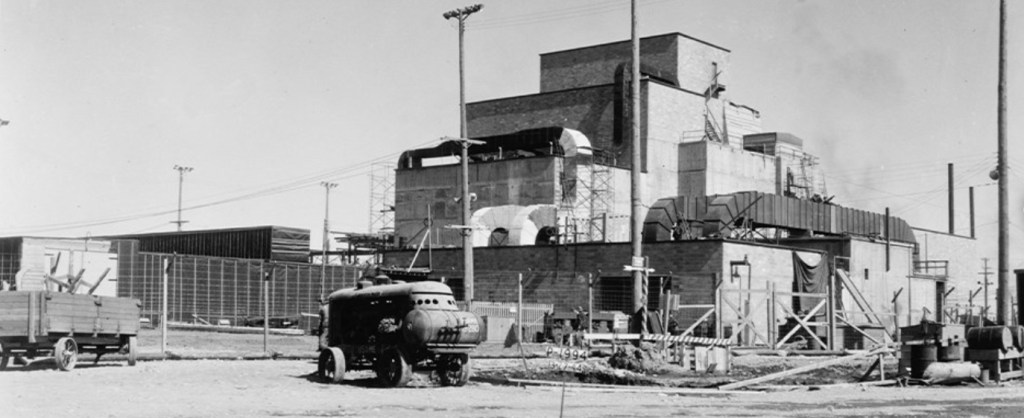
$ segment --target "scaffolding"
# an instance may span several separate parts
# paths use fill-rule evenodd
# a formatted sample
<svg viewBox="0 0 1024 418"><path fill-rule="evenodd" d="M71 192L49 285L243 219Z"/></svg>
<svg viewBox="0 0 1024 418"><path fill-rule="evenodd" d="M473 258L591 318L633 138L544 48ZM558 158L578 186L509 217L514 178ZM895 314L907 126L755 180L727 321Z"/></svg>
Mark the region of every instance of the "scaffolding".
<svg viewBox="0 0 1024 418"><path fill-rule="evenodd" d="M610 215L613 189L611 179L611 170L609 166L595 163L591 158L584 163L576 165L575 176L568 175L564 170L561 182L563 194L558 208L559 228L562 242L605 242L607 237L606 230L608 216Z"/></svg>
<svg viewBox="0 0 1024 418"><path fill-rule="evenodd" d="M370 193L369 226L371 234L389 234L394 232L395 178L395 164L388 162L378 162L371 165L370 180Z"/></svg>

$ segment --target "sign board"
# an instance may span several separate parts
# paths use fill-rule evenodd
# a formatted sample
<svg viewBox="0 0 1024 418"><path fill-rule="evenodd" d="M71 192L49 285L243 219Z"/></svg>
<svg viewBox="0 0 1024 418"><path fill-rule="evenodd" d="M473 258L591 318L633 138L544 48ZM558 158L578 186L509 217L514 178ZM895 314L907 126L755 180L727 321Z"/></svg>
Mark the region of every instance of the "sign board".
<svg viewBox="0 0 1024 418"><path fill-rule="evenodd" d="M631 263L630 267L634 268L635 269L641 269L645 267L645 261L644 257L640 256L633 256L631 259Z"/></svg>
<svg viewBox="0 0 1024 418"><path fill-rule="evenodd" d="M588 349L580 348L560 347L548 346L546 349L546 354L548 357L552 357L564 360L585 360L589 355Z"/></svg>

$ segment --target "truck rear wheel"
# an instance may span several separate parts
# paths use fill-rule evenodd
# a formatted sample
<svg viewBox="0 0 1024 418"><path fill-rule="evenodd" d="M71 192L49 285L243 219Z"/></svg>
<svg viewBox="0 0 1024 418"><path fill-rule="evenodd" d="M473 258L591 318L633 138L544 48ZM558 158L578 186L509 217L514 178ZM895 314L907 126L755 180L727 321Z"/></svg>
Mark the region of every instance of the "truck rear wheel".
<svg viewBox="0 0 1024 418"><path fill-rule="evenodd" d="M58 368L63 371L69 371L73 369L77 362L78 347L76 342L72 338L66 337L61 337L54 346L54 356Z"/></svg>
<svg viewBox="0 0 1024 418"><path fill-rule="evenodd" d="M412 368L402 352L397 348L390 348L383 351L377 362L377 371L378 379L384 387L394 387L405 386L411 378L412 372Z"/></svg>
<svg viewBox="0 0 1024 418"><path fill-rule="evenodd" d="M334 347L329 347L321 351L318 363L318 376L323 380L332 383L339 383L343 381L346 368L345 356L341 349Z"/></svg>
<svg viewBox="0 0 1024 418"><path fill-rule="evenodd" d="M440 356L437 371L441 385L446 386L463 386L468 382L471 372L471 362L468 354L448 354Z"/></svg>
<svg viewBox="0 0 1024 418"><path fill-rule="evenodd" d="M137 354L138 347L137 336L130 336L127 340L127 364L130 366L135 366L137 362L138 352Z"/></svg>
<svg viewBox="0 0 1024 418"><path fill-rule="evenodd" d="M0 370L4 370L7 368L10 358L10 356L8 352L4 350L4 349L1 343L0 346Z"/></svg>

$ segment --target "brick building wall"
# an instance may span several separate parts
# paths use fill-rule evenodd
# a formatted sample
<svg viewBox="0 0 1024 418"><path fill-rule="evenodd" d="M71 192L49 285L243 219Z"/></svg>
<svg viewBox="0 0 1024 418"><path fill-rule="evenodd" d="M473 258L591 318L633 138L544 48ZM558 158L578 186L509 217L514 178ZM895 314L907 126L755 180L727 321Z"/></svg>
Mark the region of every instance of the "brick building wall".
<svg viewBox="0 0 1024 418"><path fill-rule="evenodd" d="M716 63L722 74L718 82L725 83L728 77L729 51L709 43L678 33L641 38L640 49L642 71L676 83L683 88L703 92L712 78L712 63ZM543 54L541 56L541 92L548 92L609 83L613 81L617 67L625 65L627 72L631 56L631 45L629 41L617 42Z"/></svg>

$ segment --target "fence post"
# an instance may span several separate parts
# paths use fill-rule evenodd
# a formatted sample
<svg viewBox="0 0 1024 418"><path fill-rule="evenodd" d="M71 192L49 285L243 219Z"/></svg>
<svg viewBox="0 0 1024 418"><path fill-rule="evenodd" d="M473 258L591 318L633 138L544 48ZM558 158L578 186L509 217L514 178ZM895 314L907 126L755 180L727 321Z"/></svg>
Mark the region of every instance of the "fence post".
<svg viewBox="0 0 1024 418"><path fill-rule="evenodd" d="M518 273L518 286L517 284L518 291L517 317L516 326L516 334L517 340L521 346L522 342L523 326L523 278L522 273Z"/></svg>
<svg viewBox="0 0 1024 418"><path fill-rule="evenodd" d="M721 283L719 282L717 273L711 273L712 277L712 283L714 287L714 296L715 324L715 338L724 338L724 326L722 322L723 318L722 311Z"/></svg>
<svg viewBox="0 0 1024 418"><path fill-rule="evenodd" d="M836 268L834 265L831 274L830 272L828 285L826 291L827 302L826 306L827 316L827 327L828 325L827 336L828 339L827 346L828 350L835 350L835 339L837 334L836 329L836 307L835 301L836 297L835 286L835 272ZM834 258L832 263L835 263Z"/></svg>
<svg viewBox="0 0 1024 418"><path fill-rule="evenodd" d="M768 296L768 302L767 321L766 328L769 346L773 349L778 349L778 337L777 339L778 332L777 323L775 319L775 310L776 302L775 283L769 281L767 284Z"/></svg>
<svg viewBox="0 0 1024 418"><path fill-rule="evenodd" d="M161 300L161 314L160 318L161 328L161 354L166 353L167 325L167 305L168 275L168 271L171 264L167 258L164 258L163 263L162 285Z"/></svg>
<svg viewBox="0 0 1024 418"><path fill-rule="evenodd" d="M197 272L198 256L193 259L193 285L192 289L193 301L192 320L193 324L199 323L196 318L198 316L197 307L197 298L198 294L197 279Z"/></svg>
<svg viewBox="0 0 1024 418"><path fill-rule="evenodd" d="M263 296L264 318L263 341L264 353L269 352L268 347L269 323L269 296L270 278L273 272L273 268L271 271L263 273Z"/></svg>
<svg viewBox="0 0 1024 418"><path fill-rule="evenodd" d="M664 313L663 314L664 319L662 323L664 335L670 335L669 328L671 304L671 286L672 276L671 271L669 273L667 283L665 278L662 278L663 298L661 302Z"/></svg>
<svg viewBox="0 0 1024 418"><path fill-rule="evenodd" d="M588 273L588 316L587 314L588 322L586 329L588 333L593 332L593 318L594 314L593 299L593 280L592 273Z"/></svg>

